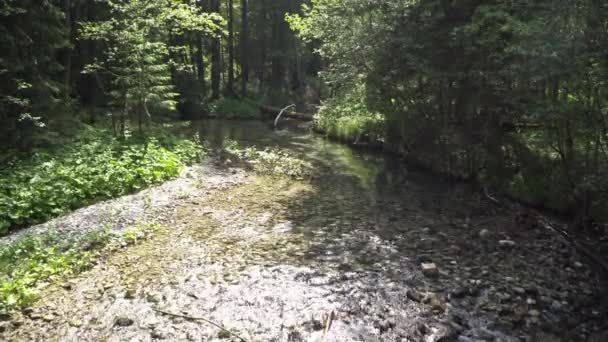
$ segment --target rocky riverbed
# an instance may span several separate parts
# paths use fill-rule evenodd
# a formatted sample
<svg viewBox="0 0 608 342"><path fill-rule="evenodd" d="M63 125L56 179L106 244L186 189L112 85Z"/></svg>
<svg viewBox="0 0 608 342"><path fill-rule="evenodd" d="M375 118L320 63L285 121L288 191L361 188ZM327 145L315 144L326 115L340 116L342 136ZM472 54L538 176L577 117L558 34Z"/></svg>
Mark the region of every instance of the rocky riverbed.
<svg viewBox="0 0 608 342"><path fill-rule="evenodd" d="M212 162L186 172L180 179L150 190L151 200L141 199L141 211L131 208L144 193L96 205L101 209L122 203L130 210L120 210L107 221L119 229L122 222L152 215L164 227L147 241L106 252L90 270L73 279L44 288L40 301L0 323L0 341L153 341L430 341L608 341L608 315L601 302L600 287L595 274L565 241L546 226L558 223L513 205L497 205L464 185L444 183L426 175L390 167L399 161L353 151L339 145L321 141L306 134L292 135L282 147L311 162L315 170L309 179L299 180L272 174L256 174L241 168ZM70 234L84 228L93 207L80 210L56 221ZM132 213L123 219L118 213Z"/></svg>

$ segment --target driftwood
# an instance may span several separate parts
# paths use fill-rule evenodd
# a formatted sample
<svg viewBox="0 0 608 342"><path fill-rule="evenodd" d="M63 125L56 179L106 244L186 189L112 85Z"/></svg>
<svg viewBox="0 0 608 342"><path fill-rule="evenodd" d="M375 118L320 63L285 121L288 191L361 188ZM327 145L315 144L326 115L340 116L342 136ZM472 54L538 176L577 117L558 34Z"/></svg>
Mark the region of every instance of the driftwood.
<svg viewBox="0 0 608 342"><path fill-rule="evenodd" d="M269 114L275 115L280 112L282 108L264 105L258 103L254 101L249 99L243 98L244 101L256 106L264 113ZM284 113L284 116L304 121L313 121L313 114L300 113L293 111Z"/></svg>
<svg viewBox="0 0 608 342"><path fill-rule="evenodd" d="M285 111L290 108L295 108L296 105L295 104L291 104L282 109L281 110L277 116L274 122L274 126L275 130L277 128L278 122Z"/></svg>
<svg viewBox="0 0 608 342"><path fill-rule="evenodd" d="M153 310L159 313L170 316L182 318L189 320L198 320L203 321L216 327L220 329L230 335L240 340L240 341L247 342L247 340L240 336L223 327L223 326L210 320L206 318L200 317L196 317L180 314L173 313L153 308Z"/></svg>

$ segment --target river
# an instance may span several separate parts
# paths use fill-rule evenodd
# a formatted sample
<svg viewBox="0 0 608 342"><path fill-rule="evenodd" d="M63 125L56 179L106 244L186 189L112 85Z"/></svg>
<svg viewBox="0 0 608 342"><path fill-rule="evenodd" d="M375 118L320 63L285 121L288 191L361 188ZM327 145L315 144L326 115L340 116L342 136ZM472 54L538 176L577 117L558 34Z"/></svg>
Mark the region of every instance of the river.
<svg viewBox="0 0 608 342"><path fill-rule="evenodd" d="M427 173L407 167L399 157L374 151L355 149L312 134L304 125L287 121L274 130L264 122L208 120L195 125L202 143L215 153L200 169L194 168L181 179L128 198L129 203L145 202L142 197L151 196L152 210L165 227L148 241L111 252L91 270L70 281L73 286L51 285L32 310L21 318L16 328L0 333L7 340L107 341L148 340L347 341L591 341L608 328L593 274L565 243L544 227L550 219L532 214L514 204L497 205L466 184L445 181ZM280 148L311 166L311 173L300 179L256 173L235 163L221 164L232 157L217 158L235 141L243 146Z"/></svg>

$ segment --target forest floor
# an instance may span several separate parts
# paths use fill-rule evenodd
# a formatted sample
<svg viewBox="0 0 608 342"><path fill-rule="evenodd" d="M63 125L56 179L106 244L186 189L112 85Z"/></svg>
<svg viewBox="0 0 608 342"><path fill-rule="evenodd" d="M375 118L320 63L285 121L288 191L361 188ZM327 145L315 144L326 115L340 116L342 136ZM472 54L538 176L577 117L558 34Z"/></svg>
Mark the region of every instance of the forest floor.
<svg viewBox="0 0 608 342"><path fill-rule="evenodd" d="M380 197L366 190L360 179L336 167L319 168L309 179L300 180L278 175L264 175L232 165L219 166L211 160L200 166L187 169L180 178L136 194L93 205L27 231L40 233L53 227L66 235L80 234L86 227L111 226L114 232L126 229L135 222L153 219L162 227L149 238L130 245L116 245L105 250L90 270L67 280L44 287L37 302L0 323L0 340L15 341L182 341L463 341L608 341L606 311L600 304L600 290L592 271L559 236L546 228L546 218L498 206L474 195L463 186L453 186L448 190L439 182L417 180L415 175ZM22 235L15 234L0 241L8 244ZM422 264L432 262L436 267L422 271Z"/></svg>

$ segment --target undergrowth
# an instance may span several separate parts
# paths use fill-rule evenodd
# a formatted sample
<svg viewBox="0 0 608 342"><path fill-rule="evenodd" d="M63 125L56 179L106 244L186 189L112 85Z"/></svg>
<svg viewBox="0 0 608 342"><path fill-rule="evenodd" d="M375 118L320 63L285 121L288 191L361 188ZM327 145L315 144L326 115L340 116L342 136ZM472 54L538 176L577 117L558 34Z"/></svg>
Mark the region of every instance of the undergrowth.
<svg viewBox="0 0 608 342"><path fill-rule="evenodd" d="M153 222L140 222L116 235L110 234L108 229L102 229L96 232L90 233L78 239L68 240L55 233L48 233L43 236L26 236L15 242L0 247L0 313L6 313L12 310L26 307L32 304L37 298L41 284L60 281L90 268L102 253L104 247L114 244L125 245L131 245L148 238L162 227L158 224Z"/></svg>
<svg viewBox="0 0 608 342"><path fill-rule="evenodd" d="M312 165L288 152L277 147L261 149L254 147L247 147L243 148L239 147L237 143L232 141L227 143L226 150L234 155L250 164L257 173L268 175L282 175L298 179L304 178L310 175L312 170Z"/></svg>
<svg viewBox="0 0 608 342"><path fill-rule="evenodd" d="M58 216L66 212L99 200L123 195L145 187L177 176L183 166L200 158L202 152L200 146L195 142L178 134L173 133L167 127L156 130L148 138L136 137L122 141L112 138L108 132L96 131L58 151L39 150L26 160L20 160L10 167L0 172L0 235L8 233L9 228L39 223Z"/></svg>
<svg viewBox="0 0 608 342"><path fill-rule="evenodd" d="M224 98L219 99L210 104L209 108L210 112L214 113L224 118L231 119L254 119L260 117L260 109L252 103L233 98L224 97Z"/></svg>
<svg viewBox="0 0 608 342"><path fill-rule="evenodd" d="M364 102L365 96L364 85L359 85L337 96L326 101L315 116L315 128L330 137L349 142L374 142L383 139L386 133L384 116L380 113L374 112L369 110Z"/></svg>

